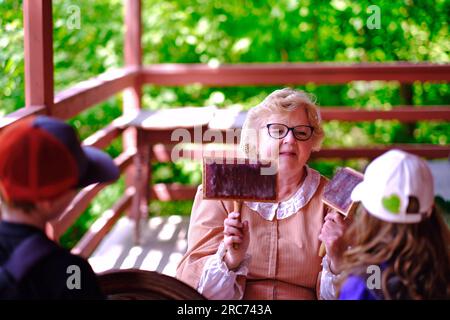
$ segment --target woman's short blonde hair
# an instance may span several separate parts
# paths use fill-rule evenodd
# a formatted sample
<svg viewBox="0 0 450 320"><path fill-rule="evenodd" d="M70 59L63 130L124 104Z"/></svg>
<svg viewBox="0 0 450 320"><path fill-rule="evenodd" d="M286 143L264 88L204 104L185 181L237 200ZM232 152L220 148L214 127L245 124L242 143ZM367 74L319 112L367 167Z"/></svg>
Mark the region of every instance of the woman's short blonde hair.
<svg viewBox="0 0 450 320"><path fill-rule="evenodd" d="M249 157L259 155L258 138L255 139L255 132L259 132L259 130L264 124L264 120L275 114L290 116L289 113L302 108L305 110L310 124L314 128L312 137L313 141L312 151L316 151L320 150L324 137L324 131L321 124L321 119L318 107L315 103L315 98L311 95L303 91L290 88L285 88L273 92L269 95L258 105L249 110L241 132L241 140L240 147L245 156Z"/></svg>

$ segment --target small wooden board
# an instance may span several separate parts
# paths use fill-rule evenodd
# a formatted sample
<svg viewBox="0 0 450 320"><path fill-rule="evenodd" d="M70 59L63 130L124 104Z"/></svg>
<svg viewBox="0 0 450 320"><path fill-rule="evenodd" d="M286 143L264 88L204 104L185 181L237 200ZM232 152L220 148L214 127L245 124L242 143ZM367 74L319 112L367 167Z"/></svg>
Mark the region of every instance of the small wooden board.
<svg viewBox="0 0 450 320"><path fill-rule="evenodd" d="M275 170L275 174L267 175L260 174L262 169L271 167L271 162L263 163L241 158L207 157L203 157L203 195L205 199L215 199L245 201L277 202L277 170Z"/></svg>
<svg viewBox="0 0 450 320"><path fill-rule="evenodd" d="M356 204L351 200L351 194L356 185L360 183L363 179L363 174L348 167L345 167L338 170L334 177L328 183L325 188L322 200L325 204L335 209L339 212L345 216L348 216L349 214L354 208Z"/></svg>

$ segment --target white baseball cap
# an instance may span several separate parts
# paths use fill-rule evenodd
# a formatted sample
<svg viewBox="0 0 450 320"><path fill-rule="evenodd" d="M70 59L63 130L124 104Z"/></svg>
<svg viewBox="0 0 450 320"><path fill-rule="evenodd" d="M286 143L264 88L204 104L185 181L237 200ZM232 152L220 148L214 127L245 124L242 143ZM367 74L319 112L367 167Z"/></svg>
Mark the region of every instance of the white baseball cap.
<svg viewBox="0 0 450 320"><path fill-rule="evenodd" d="M356 186L352 192L351 197L353 201L360 201L367 211L372 215L384 221L395 223L417 223L431 214L434 201L434 186L432 174L426 162L419 157L403 151L394 149L387 152L377 158L370 163L366 169L363 181Z"/></svg>

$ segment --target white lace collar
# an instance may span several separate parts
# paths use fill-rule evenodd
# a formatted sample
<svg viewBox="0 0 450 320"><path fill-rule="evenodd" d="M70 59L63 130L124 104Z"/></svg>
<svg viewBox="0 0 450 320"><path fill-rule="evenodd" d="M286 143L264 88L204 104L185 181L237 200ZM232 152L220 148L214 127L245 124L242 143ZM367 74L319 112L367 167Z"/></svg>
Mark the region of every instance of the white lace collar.
<svg viewBox="0 0 450 320"><path fill-rule="evenodd" d="M251 209L257 212L266 220L272 221L276 215L278 220L287 218L299 211L302 208L309 202L315 193L320 183L320 174L315 170L305 166L307 174L303 183L291 198L283 202L276 203L256 202L244 202Z"/></svg>

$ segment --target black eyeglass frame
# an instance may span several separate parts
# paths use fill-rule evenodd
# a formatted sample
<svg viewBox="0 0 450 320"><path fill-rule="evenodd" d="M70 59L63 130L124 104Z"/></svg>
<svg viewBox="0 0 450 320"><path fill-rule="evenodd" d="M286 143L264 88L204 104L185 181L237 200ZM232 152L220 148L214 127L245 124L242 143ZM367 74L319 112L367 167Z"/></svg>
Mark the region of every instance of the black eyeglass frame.
<svg viewBox="0 0 450 320"><path fill-rule="evenodd" d="M294 138L299 141L305 141L309 140L312 136L314 131L314 127L313 126L305 125L301 125L293 127L289 127L286 125L278 123L269 123L271 124L267 124L266 127L268 131L269 136L275 139L282 139L286 137L288 135L289 131L292 131ZM279 125L284 127L288 129L285 134L279 137L273 137L270 132L270 127L274 125ZM297 137L294 130L295 129L300 127L305 128L305 127L310 129L311 130L309 135L306 139L300 138Z"/></svg>

